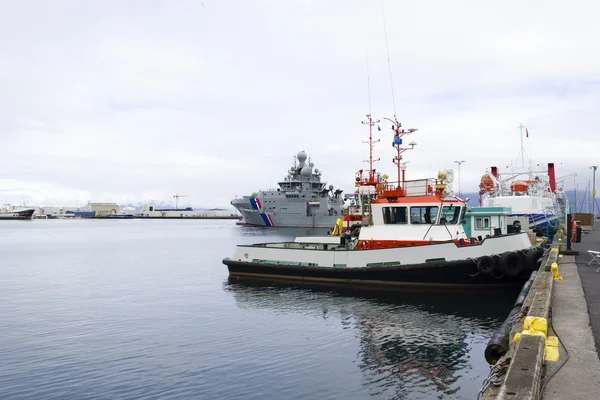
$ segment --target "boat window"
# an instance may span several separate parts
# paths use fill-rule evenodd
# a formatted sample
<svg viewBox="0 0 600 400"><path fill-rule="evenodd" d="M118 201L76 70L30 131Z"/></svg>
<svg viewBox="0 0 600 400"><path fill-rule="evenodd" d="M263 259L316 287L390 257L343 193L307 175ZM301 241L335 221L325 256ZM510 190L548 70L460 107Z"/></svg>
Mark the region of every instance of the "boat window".
<svg viewBox="0 0 600 400"><path fill-rule="evenodd" d="M410 212L411 217L410 218L412 224L428 224L435 223L438 213L438 206L423 206L419 207L411 207Z"/></svg>
<svg viewBox="0 0 600 400"><path fill-rule="evenodd" d="M490 228L490 222L489 217L488 219L487 217L483 219L483 222L484 228Z"/></svg>
<svg viewBox="0 0 600 400"><path fill-rule="evenodd" d="M483 229L482 217L481 219L481 217L477 217L476 220L476 229Z"/></svg>
<svg viewBox="0 0 600 400"><path fill-rule="evenodd" d="M444 206L441 213L440 224L458 224L460 221L459 217L460 217L462 207L450 205L451 206Z"/></svg>
<svg viewBox="0 0 600 400"><path fill-rule="evenodd" d="M382 212L383 210L383 218L385 224L408 224L407 211L407 207L383 207Z"/></svg>

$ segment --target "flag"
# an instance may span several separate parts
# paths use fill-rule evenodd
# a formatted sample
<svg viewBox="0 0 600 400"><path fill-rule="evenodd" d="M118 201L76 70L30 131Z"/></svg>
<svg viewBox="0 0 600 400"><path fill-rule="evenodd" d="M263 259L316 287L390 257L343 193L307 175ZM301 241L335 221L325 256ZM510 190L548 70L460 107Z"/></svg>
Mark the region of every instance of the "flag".
<svg viewBox="0 0 600 400"><path fill-rule="evenodd" d="M378 126L378 131L381 131L381 129L379 125Z"/></svg>
<svg viewBox="0 0 600 400"><path fill-rule="evenodd" d="M526 137L528 138L529 137L527 127L526 130Z"/></svg>

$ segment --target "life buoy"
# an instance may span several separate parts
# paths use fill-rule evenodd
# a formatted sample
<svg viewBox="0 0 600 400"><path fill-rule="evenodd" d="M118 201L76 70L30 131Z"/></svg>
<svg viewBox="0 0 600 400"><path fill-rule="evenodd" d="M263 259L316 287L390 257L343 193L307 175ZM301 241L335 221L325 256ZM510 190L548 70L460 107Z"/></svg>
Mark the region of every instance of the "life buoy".
<svg viewBox="0 0 600 400"><path fill-rule="evenodd" d="M371 246L369 241L361 240L363 241L359 241L358 244L359 249L369 249Z"/></svg>
<svg viewBox="0 0 600 400"><path fill-rule="evenodd" d="M525 266L523 260L518 253L514 252L505 252L500 258L500 265L502 270L507 276L514 277L518 276L523 270Z"/></svg>
<svg viewBox="0 0 600 400"><path fill-rule="evenodd" d="M477 261L477 268L480 272L484 274L491 275L497 267L496 264L495 260L490 256L481 256Z"/></svg>

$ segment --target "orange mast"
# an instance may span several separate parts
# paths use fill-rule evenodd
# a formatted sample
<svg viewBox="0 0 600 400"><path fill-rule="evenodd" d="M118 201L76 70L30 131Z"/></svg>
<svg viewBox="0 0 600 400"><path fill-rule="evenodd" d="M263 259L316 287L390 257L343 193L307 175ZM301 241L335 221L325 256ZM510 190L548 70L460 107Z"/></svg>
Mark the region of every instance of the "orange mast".
<svg viewBox="0 0 600 400"><path fill-rule="evenodd" d="M383 118L392 122L392 129L395 133L393 144L391 145L397 149L397 156L392 160L397 166L398 185L398 189L404 189L405 178L404 173L401 168L402 153L413 148L417 144L413 142L409 143L409 147L401 147L402 143L402 137L407 134L417 131L417 129L410 129L407 131L401 128L401 124L397 120L395 116L393 120L389 118Z"/></svg>

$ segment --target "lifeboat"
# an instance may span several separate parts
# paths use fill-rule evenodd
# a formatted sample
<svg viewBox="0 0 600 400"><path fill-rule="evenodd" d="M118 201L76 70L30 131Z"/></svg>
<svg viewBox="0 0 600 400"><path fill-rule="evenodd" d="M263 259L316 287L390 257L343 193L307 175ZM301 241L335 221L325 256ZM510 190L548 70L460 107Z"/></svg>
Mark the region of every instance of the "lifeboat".
<svg viewBox="0 0 600 400"><path fill-rule="evenodd" d="M513 181L511 184L511 191L513 192L517 192L524 193L528 192L528 186L527 182L523 181Z"/></svg>
<svg viewBox="0 0 600 400"><path fill-rule="evenodd" d="M484 174L481 179L480 184L480 192L483 193L485 192L490 193L495 191L495 184L493 178L488 174Z"/></svg>

